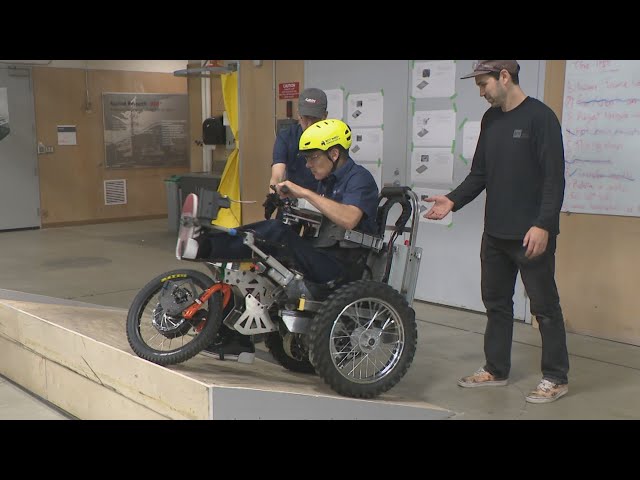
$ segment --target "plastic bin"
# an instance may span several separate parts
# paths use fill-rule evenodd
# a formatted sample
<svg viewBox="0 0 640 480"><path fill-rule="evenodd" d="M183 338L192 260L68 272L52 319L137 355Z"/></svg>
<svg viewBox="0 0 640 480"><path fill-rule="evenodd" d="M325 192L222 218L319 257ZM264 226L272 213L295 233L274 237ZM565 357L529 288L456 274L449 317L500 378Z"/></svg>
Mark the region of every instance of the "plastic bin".
<svg viewBox="0 0 640 480"><path fill-rule="evenodd" d="M185 173L187 174L173 175L165 180L167 199L167 205L168 227L169 231L177 233L179 229L180 214L184 200L189 193L197 193L199 188L204 187L211 190L217 191L221 179L220 175L208 173Z"/></svg>

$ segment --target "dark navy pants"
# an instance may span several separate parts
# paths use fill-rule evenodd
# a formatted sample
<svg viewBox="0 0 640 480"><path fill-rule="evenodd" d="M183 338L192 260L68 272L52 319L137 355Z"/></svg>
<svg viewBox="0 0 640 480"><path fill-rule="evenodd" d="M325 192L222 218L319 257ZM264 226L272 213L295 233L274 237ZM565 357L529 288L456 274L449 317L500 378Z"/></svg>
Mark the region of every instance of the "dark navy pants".
<svg viewBox="0 0 640 480"><path fill-rule="evenodd" d="M494 237L484 233L481 248L481 286L482 298L487 311L487 322L484 340L484 348L486 360L485 369L501 380L508 377L511 365L511 351L513 328L513 300L516 278L519 270L529 299L531 314L537 317L542 343L541 369L543 378L558 384L568 384L569 362L564 321L555 280L555 262L556 236L550 235L546 252L533 259L528 259L525 255L526 248L522 246L522 240L507 240Z"/></svg>
<svg viewBox="0 0 640 480"><path fill-rule="evenodd" d="M311 281L317 283L325 283L340 278L346 273L341 262L332 255L325 249L312 247L310 238L301 237L288 225L283 224L280 220L270 219L242 226L237 230L252 231L256 237L272 243L285 245L283 248L267 244L257 244L258 248L280 260L286 257L291 258L295 264L295 268ZM211 259L238 260L252 258L253 252L249 247L243 244L243 239L240 235L236 236L231 236L226 233L211 231L198 239L200 246L197 257Z"/></svg>

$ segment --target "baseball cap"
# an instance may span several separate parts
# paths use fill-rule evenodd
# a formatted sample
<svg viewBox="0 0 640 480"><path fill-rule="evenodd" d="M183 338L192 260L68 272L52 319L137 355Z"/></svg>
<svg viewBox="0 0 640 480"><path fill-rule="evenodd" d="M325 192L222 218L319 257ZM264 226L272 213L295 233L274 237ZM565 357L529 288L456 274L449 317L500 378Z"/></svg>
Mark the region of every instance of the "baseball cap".
<svg viewBox="0 0 640 480"><path fill-rule="evenodd" d="M493 72L499 72L503 69L507 70L511 74L513 75L519 72L520 66L516 60L478 60L472 64L473 72L464 76L460 77L462 79L471 78L476 76Z"/></svg>
<svg viewBox="0 0 640 480"><path fill-rule="evenodd" d="M300 95L298 105L298 111L301 116L309 116L317 118L323 118L327 110L327 96L323 90L316 88L306 88Z"/></svg>

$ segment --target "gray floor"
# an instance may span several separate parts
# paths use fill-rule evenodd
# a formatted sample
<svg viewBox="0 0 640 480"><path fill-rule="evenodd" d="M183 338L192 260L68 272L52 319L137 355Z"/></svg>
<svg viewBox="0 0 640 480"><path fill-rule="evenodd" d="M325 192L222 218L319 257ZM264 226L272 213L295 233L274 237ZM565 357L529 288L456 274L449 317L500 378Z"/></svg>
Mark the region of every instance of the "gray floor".
<svg viewBox="0 0 640 480"><path fill-rule="evenodd" d="M456 412L457 419L640 419L640 348L576 334L567 334L571 365L569 394L553 404L532 405L525 402L524 395L539 381L540 339L538 330L521 322L515 325L510 384L506 387L494 388L462 389L456 385L457 378L472 372L483 364L483 337L485 318L483 314L433 305L416 301L414 305L419 322L419 346L414 362L406 376L392 391L397 397L419 399ZM175 236L168 231L166 220L141 221L9 232L0 232L0 251L4 252L0 276L0 297L27 299L37 294L40 301L86 303L126 309L139 289L156 274L186 266L174 258ZM38 399L0 376L0 419L61 419L70 418L56 408ZM261 358L269 355L265 352L259 352ZM201 269L196 263L189 266Z"/></svg>

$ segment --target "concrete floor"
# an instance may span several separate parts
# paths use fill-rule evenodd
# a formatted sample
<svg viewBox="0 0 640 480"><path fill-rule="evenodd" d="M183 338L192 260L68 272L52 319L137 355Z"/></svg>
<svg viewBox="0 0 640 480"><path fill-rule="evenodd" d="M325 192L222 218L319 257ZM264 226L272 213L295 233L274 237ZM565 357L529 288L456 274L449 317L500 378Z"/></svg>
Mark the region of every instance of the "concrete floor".
<svg viewBox="0 0 640 480"><path fill-rule="evenodd" d="M416 301L419 337L418 351L409 372L389 393L400 399L417 399L456 412L456 419L640 419L640 348L633 346L575 334L567 334L571 365L569 394L557 402L545 406L525 403L524 396L540 379L540 335L535 328L519 322L515 324L510 384L506 387L494 388L462 389L455 384L458 377L471 373L483 364L483 337L485 318L483 314L438 306ZM0 298L29 299L33 294L48 297L43 300L54 303L93 304L126 309L138 290L154 276L167 270L186 266L174 258L175 235L169 232L166 220L139 221L0 233L0 247L3 257L0 281ZM69 417L56 408L38 399L6 379L0 377L0 419L64 419ZM269 353L259 352L260 357L268 359ZM193 268L205 269L196 264L189 264Z"/></svg>

